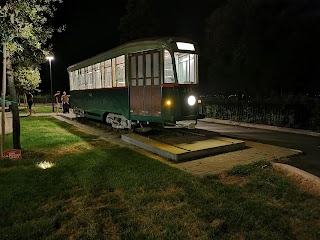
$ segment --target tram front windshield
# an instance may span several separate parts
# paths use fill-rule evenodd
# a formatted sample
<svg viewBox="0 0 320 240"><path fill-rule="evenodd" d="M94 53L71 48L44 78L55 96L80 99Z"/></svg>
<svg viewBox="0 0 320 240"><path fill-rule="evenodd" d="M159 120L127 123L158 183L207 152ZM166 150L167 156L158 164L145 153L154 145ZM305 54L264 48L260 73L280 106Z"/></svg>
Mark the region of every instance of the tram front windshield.
<svg viewBox="0 0 320 240"><path fill-rule="evenodd" d="M178 82L178 84L194 84L198 83L198 65L197 56L196 54L182 53L175 52L174 55L176 67Z"/></svg>
<svg viewBox="0 0 320 240"><path fill-rule="evenodd" d="M174 62L176 67L178 84L197 84L198 82L198 55L189 53L174 52ZM173 63L171 55L169 51L165 50L164 53L164 83L175 83L175 79L174 72Z"/></svg>

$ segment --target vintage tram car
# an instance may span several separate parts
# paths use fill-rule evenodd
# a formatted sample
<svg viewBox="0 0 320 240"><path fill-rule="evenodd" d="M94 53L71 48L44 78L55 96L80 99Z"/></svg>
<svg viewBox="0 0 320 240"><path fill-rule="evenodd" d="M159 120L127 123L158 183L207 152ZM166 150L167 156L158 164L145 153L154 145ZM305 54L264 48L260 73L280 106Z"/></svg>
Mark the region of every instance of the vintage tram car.
<svg viewBox="0 0 320 240"><path fill-rule="evenodd" d="M130 42L68 67L70 86L71 104L77 117L85 117L105 121L115 128L132 128L138 124L142 125L155 123L164 126L168 123L173 124L181 120L197 120L205 117L201 112L201 101L197 92L199 84L198 73L198 48L195 42L179 38L159 38L138 40Z"/></svg>

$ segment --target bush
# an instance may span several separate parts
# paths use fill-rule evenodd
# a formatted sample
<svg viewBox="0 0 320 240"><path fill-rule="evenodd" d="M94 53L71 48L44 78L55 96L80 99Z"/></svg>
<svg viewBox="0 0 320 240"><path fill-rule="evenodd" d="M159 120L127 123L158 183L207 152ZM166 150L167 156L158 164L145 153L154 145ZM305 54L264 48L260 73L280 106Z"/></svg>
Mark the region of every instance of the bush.
<svg viewBox="0 0 320 240"><path fill-rule="evenodd" d="M50 94L42 95L41 94L37 95L34 94L33 98L33 102L36 103L51 103L51 102L53 98L49 97L51 96ZM19 95L18 98L19 98L18 101L20 104L25 102L25 96L23 95ZM8 96L6 96L7 101L8 100L12 100L12 98L9 94Z"/></svg>
<svg viewBox="0 0 320 240"><path fill-rule="evenodd" d="M47 94L48 95L38 95L34 96L34 103L51 103L51 102L53 98L52 99L51 95Z"/></svg>
<svg viewBox="0 0 320 240"><path fill-rule="evenodd" d="M288 127L313 130L316 131L320 131L320 99L316 97L300 96L293 96L290 95L286 96L262 99L240 99L220 98L204 100L204 107L206 111L206 117L229 120L252 123L265 124L282 127Z"/></svg>

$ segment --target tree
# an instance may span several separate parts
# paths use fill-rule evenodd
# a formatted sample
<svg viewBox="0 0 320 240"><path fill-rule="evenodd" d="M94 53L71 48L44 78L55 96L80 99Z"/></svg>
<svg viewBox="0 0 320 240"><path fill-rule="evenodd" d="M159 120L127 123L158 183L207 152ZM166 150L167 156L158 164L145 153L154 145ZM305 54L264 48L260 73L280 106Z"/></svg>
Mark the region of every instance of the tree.
<svg viewBox="0 0 320 240"><path fill-rule="evenodd" d="M259 72L258 60L260 56L259 51L260 49L258 45L260 36L258 32L260 28L256 25L255 16L255 7L251 0L246 0L240 1L232 0L214 11L207 20L206 31L205 57L208 68L207 69L207 83L224 92L233 92L238 89L247 86L248 79L253 79Z"/></svg>
<svg viewBox="0 0 320 240"><path fill-rule="evenodd" d="M198 42L202 40L203 32L202 27L205 22L205 18L218 6L225 0L205 1L200 1L196 3L192 2L187 2L184 0L164 0L160 1L152 0L127 0L126 12L120 20L119 30L121 38L121 42L124 42L140 38L154 37L173 36L190 38L193 40Z"/></svg>
<svg viewBox="0 0 320 240"><path fill-rule="evenodd" d="M48 50L46 46L47 41L51 38L54 31L53 27L50 24L49 19L53 17L53 14L56 9L54 4L63 2L60 0L48 0L44 1L36 0L2 0L0 3L0 35L3 44L7 46L8 50L6 54L7 58L7 76L10 94L16 102L17 98L13 72L13 60L16 60L16 63L21 62L30 62L39 61L44 58ZM14 148L21 149L20 138L20 126L18 106L15 102L12 106L13 122L13 144Z"/></svg>
<svg viewBox="0 0 320 240"><path fill-rule="evenodd" d="M120 42L125 42L136 39L141 38L151 37L157 36L157 32L159 34L160 27L158 14L156 1L152 0L128 0L127 7L127 12L120 20L119 30L121 34Z"/></svg>
<svg viewBox="0 0 320 240"><path fill-rule="evenodd" d="M313 0L245 0L241 1L235 0L230 0L213 12L207 21L206 32L206 37L207 83L219 90L232 92L249 90L253 94L265 96L274 91L279 92L307 92L320 90L318 78L319 61L317 59L320 53L320 34L319 30L320 18L319 12L320 8L320 2Z"/></svg>
<svg viewBox="0 0 320 240"><path fill-rule="evenodd" d="M21 95L27 92L33 92L38 87L41 82L39 69L35 68L27 67L29 68L23 67L19 67L14 73L15 85L18 92L18 95Z"/></svg>

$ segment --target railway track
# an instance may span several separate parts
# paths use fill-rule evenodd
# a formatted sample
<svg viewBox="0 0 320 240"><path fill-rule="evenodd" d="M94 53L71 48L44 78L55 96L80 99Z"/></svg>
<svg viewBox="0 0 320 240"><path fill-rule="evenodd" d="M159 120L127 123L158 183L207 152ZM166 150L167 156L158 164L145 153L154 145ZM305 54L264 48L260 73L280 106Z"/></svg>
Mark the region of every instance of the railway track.
<svg viewBox="0 0 320 240"><path fill-rule="evenodd" d="M160 129L152 129L149 131L136 131L125 129L117 129L113 128L110 124L106 123L96 120L85 118L77 118L76 121L94 128L107 132L111 132L119 135L119 137L123 134L131 133L133 132L139 135L146 137L163 142L166 142L166 139L171 138L177 138L181 137L181 138L185 137L189 139L193 137L196 139L200 137L209 137L213 135L215 136L218 134L212 132L199 129L188 129L188 126L183 125L179 125L167 127Z"/></svg>

